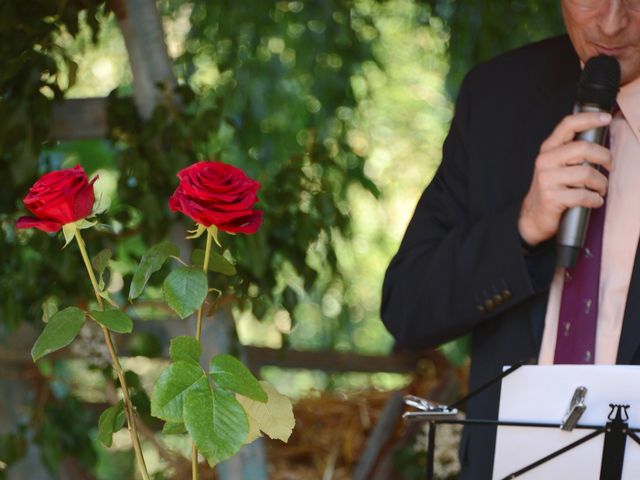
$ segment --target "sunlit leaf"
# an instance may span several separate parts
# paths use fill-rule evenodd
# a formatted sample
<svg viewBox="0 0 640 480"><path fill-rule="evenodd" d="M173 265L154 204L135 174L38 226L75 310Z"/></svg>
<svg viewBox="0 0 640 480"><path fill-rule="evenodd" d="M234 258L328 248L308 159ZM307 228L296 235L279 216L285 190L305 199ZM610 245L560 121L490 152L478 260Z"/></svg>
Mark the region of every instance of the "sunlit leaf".
<svg viewBox="0 0 640 480"><path fill-rule="evenodd" d="M281 394L274 386L265 381L260 381L261 386L266 392L268 396L268 400L266 403L258 402L246 397L239 395L237 399L246 411L249 420L250 430L245 443L249 443L259 437L261 431L273 439L278 439L284 442L288 441L295 425L295 420L292 407L291 402L286 396Z"/></svg>
<svg viewBox="0 0 640 480"><path fill-rule="evenodd" d="M198 309L205 299L207 294L207 279L204 273L199 269L187 267L180 267L169 274L163 283L163 287L165 298L170 307L178 314L180 318L185 318Z"/></svg>
<svg viewBox="0 0 640 480"><path fill-rule="evenodd" d="M130 288L129 295L129 300L132 300L141 295L150 277L154 272L158 271L169 257L179 255L179 250L177 246L169 242L163 242L150 248L143 256L134 274Z"/></svg>
<svg viewBox="0 0 640 480"><path fill-rule="evenodd" d="M52 352L60 349L70 344L75 338L84 324L85 316L83 311L75 307L69 307L60 311L53 315L36 341L31 351L31 354L34 361Z"/></svg>
<svg viewBox="0 0 640 480"><path fill-rule="evenodd" d="M244 364L234 357L227 354L223 354L214 357L211 361L210 366L210 374L218 386L245 396L257 401L263 402L267 402L267 395L260 385L258 381Z"/></svg>
<svg viewBox="0 0 640 480"><path fill-rule="evenodd" d="M184 422L187 429L198 449L212 467L235 454L243 445L248 433L248 420L243 408L232 394L221 389L207 389L193 389L187 393L184 402Z"/></svg>
<svg viewBox="0 0 640 480"><path fill-rule="evenodd" d="M185 394L190 390L194 388L199 388L208 387L208 382L205 373L202 368L190 362L179 361L170 365L161 375L155 384L151 399L151 415L166 421L175 422L183 422L183 402Z"/></svg>

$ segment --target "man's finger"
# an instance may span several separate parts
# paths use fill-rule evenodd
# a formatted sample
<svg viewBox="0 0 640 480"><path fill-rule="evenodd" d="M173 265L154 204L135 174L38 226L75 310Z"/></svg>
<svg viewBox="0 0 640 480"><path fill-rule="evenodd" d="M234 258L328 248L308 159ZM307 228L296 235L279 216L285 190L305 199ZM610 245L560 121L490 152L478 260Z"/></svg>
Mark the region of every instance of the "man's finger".
<svg viewBox="0 0 640 480"><path fill-rule="evenodd" d="M576 207L597 208L601 207L604 203L603 196L596 192L586 189L579 189L575 188L573 189L566 189L558 193L558 199L565 209Z"/></svg>
<svg viewBox="0 0 640 480"><path fill-rule="evenodd" d="M605 195L608 184L608 179L601 173L592 167L585 165L579 165L563 168L549 173L554 175L554 181L559 189L569 188L570 189L588 189L597 193L602 196Z"/></svg>
<svg viewBox="0 0 640 480"><path fill-rule="evenodd" d="M574 141L548 150L540 155L538 160L540 168L550 168L571 165L578 165L582 164L586 161L590 163L600 165L609 170L612 168L612 158L610 150L602 146L584 141Z"/></svg>
<svg viewBox="0 0 640 480"><path fill-rule="evenodd" d="M611 115L603 112L581 112L564 117L562 121L558 124L552 133L541 146L541 153L547 149L553 148L572 141L577 133L585 131L590 129L604 126L609 124L611 120Z"/></svg>

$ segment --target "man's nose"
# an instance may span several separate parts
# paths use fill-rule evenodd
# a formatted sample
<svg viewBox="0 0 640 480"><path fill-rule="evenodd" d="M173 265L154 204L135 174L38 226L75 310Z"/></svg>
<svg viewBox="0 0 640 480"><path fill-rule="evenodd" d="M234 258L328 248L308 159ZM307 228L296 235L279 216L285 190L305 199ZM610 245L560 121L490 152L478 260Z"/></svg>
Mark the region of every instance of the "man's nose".
<svg viewBox="0 0 640 480"><path fill-rule="evenodd" d="M608 36L613 36L625 29L629 21L629 13L624 0L610 0L605 2L605 5L601 14L599 23L602 33ZM612 48L620 45L610 45Z"/></svg>

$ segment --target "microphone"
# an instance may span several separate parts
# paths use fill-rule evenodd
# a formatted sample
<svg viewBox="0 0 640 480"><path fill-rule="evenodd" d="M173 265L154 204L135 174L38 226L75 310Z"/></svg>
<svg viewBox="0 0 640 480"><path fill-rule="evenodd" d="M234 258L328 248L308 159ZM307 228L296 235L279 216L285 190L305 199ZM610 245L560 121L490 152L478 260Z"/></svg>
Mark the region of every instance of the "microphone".
<svg viewBox="0 0 640 480"><path fill-rule="evenodd" d="M573 113L588 112L603 112L612 113L619 87L620 79L620 65L614 57L602 55L591 58L587 61L578 81L576 101ZM557 264L562 267L573 267L584 244L590 212L587 207L572 207L564 212L557 236L558 251ZM575 139L603 145L607 127L598 127L576 134Z"/></svg>

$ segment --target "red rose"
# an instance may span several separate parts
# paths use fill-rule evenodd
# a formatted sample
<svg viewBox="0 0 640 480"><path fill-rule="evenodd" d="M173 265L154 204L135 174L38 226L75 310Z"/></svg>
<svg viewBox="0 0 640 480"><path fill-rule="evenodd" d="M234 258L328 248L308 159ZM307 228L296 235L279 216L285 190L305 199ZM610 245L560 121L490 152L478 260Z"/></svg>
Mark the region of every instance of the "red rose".
<svg viewBox="0 0 640 480"><path fill-rule="evenodd" d="M258 200L256 193L260 184L250 178L241 170L233 166L223 163L209 161L196 163L180 171L177 175L180 180L178 187L170 199L169 204L171 210L181 212L190 217L197 223L206 227L214 225L220 230L233 233L255 233L262 222L262 212L252 208Z"/></svg>
<svg viewBox="0 0 640 480"><path fill-rule="evenodd" d="M37 228L46 232L58 232L63 225L85 218L91 214L95 198L93 188L96 177L89 182L86 173L80 165L73 168L51 172L44 175L31 187L28 194L23 201L25 205L35 217L20 217L16 224L17 229Z"/></svg>

